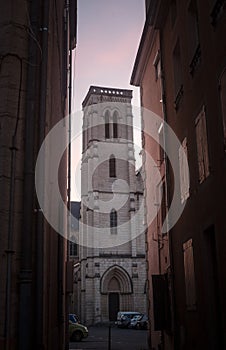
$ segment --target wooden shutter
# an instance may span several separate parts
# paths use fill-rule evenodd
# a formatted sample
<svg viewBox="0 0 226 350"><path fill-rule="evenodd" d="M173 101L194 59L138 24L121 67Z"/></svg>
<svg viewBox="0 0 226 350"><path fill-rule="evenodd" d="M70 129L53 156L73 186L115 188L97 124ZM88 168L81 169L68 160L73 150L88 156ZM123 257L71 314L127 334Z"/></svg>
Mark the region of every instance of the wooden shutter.
<svg viewBox="0 0 226 350"><path fill-rule="evenodd" d="M192 310L196 308L196 297L195 278L194 263L193 250L192 239L189 239L188 241L183 244L184 262L185 285L186 293L186 303L187 309Z"/></svg>
<svg viewBox="0 0 226 350"><path fill-rule="evenodd" d="M186 165L186 161L185 156L187 157L187 139L185 136L185 138L182 143L182 144L179 149L179 163L180 177L180 181L181 199L182 204L189 196L189 173L188 169Z"/></svg>
<svg viewBox="0 0 226 350"><path fill-rule="evenodd" d="M197 151L198 160L199 174L199 183L203 182L205 178L209 175L209 162L208 149L207 132L206 121L205 108L203 107L201 112L200 113L197 117L195 122L196 130Z"/></svg>
<svg viewBox="0 0 226 350"><path fill-rule="evenodd" d="M221 102L222 113L223 123L224 141L224 148L226 151L226 71L225 71L222 76L221 81L221 88L220 92Z"/></svg>

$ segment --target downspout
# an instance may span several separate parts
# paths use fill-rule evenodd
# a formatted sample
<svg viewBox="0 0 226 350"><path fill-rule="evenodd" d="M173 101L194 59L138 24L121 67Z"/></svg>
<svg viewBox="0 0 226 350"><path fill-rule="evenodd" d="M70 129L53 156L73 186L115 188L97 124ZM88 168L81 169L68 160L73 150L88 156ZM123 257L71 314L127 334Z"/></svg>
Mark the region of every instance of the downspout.
<svg viewBox="0 0 226 350"><path fill-rule="evenodd" d="M68 106L69 110L69 116L68 145L68 176L67 197L67 208L69 213L71 213L71 120L72 104L71 100L72 100L71 94L72 90L72 52L71 43L68 44L70 45L69 52L69 84L68 88L69 98L69 102ZM67 249L66 258L67 264L69 263L70 259L70 238L71 222L71 218L70 214L67 218L67 243L66 241ZM70 348L69 347L69 327L67 323L66 324L66 349ZM69 309L70 302L70 298L69 293L67 293L66 302L66 306L67 316L70 312L70 307ZM66 269L66 286L67 284L67 279L69 278L68 273L68 269Z"/></svg>
<svg viewBox="0 0 226 350"><path fill-rule="evenodd" d="M174 333L175 325L175 312L174 314L175 306L175 298L174 277L174 260L172 246L172 236L168 229L169 227L169 219L167 215L167 227L169 246L170 268L170 275L172 290L172 323L173 321L172 328ZM165 73L164 68L162 52L162 39L161 30L159 30L160 53L161 74L162 96L162 106L164 122L167 123L167 119L166 98L165 77ZM166 187L166 204L168 209L170 206L170 191L169 193L170 184L169 160L166 156L165 156L165 165ZM166 140L166 136L164 132L164 149L166 149L167 145ZM164 345L164 335L163 337L163 347ZM173 338L173 344L174 342L175 334Z"/></svg>
<svg viewBox="0 0 226 350"><path fill-rule="evenodd" d="M69 115L68 136L68 171L67 194L67 208L69 213L71 213L71 124L72 102L72 95L71 97L72 91L72 50L71 37L70 24L71 26L70 19L71 21L70 11L72 10L71 5L71 1L67 0L67 25L69 45L69 73L68 96L68 111ZM70 297L66 290L66 327L65 334L66 332L65 344L65 348L69 350L69 326L67 322L67 318L70 311L69 307L70 303ZM67 218L67 240L66 245L67 249L66 254L66 261L67 267L69 263L70 259L70 253L69 255L70 247L70 243L69 236L70 238L71 220L70 214ZM66 270L66 289L67 287L69 275L68 277L68 267Z"/></svg>
<svg viewBox="0 0 226 350"><path fill-rule="evenodd" d="M5 311L4 338L5 340L5 349L8 350L10 349L10 333L11 299L11 288L12 266L12 257L15 252L13 249L13 244L14 222L14 215L15 185L16 167L16 163L17 139L17 135L19 119L20 115L21 93L22 86L23 64L22 60L19 56L9 53L4 56L1 60L1 65L4 58L12 56L16 58L20 64L20 70L19 87L17 107L16 123L14 131L12 138L12 143L10 149L11 154L10 175L9 205L8 228L8 241L7 248L5 251L7 255L6 272L6 288Z"/></svg>
<svg viewBox="0 0 226 350"><path fill-rule="evenodd" d="M37 319L36 328L36 343L37 349L44 349L43 318L43 288L44 266L44 223L43 214L40 207L38 207L37 212L37 219L36 242L36 303L35 307L36 309L36 321ZM41 38L42 58L40 74L40 97L39 104L40 102L39 118L38 120L39 124L39 128L38 149L40 148L45 137L46 108L47 83L48 55L48 43L49 11L49 0L43 0L43 14L41 28L40 27L41 34ZM42 190L42 195L44 195L44 180L45 172L44 163L43 161L41 172L38 176L38 181L41 181L43 183Z"/></svg>
<svg viewBox="0 0 226 350"><path fill-rule="evenodd" d="M21 261L19 281L19 316L18 321L19 325L18 338L18 350L32 350L32 341L34 333L32 316L32 246L34 202L34 143L35 119L37 104L36 90L37 54L37 44L34 39L30 36L28 51L28 57L33 58L34 56L34 62L28 65L27 75L25 124L24 139L24 175L23 198L23 217L21 237ZM31 3L29 11L30 19L33 31L37 35L38 33L38 28L37 15L39 12L39 1L33 0Z"/></svg>

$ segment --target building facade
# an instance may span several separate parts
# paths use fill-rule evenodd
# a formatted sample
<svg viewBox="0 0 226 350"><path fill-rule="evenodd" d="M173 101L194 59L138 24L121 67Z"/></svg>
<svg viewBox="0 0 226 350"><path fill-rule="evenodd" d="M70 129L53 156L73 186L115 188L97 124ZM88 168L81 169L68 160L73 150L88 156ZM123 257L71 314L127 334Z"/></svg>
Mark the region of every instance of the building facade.
<svg viewBox="0 0 226 350"><path fill-rule="evenodd" d="M76 1L55 1L51 0L13 1L9 0L0 4L0 116L0 189L1 197L0 218L1 224L0 247L0 348L9 350L52 349L65 349L67 345L68 311L69 281L66 274L68 262L67 241L54 230L45 219L36 196L35 185L35 169L36 159L43 140L54 125L70 112L70 96L71 56L76 40ZM68 154L66 150L59 171L59 185L64 203L68 201ZM55 202L58 211L59 225L67 233L67 211ZM68 138L68 124L62 125L62 136L58 142L65 145ZM50 179L51 175L43 165L41 177ZM46 198L51 204L52 194L48 192ZM50 169L54 157L50 158Z"/></svg>
<svg viewBox="0 0 226 350"><path fill-rule="evenodd" d="M82 321L88 324L94 324L115 321L118 310L127 311L139 311L145 313L146 309L146 272L145 249L145 236L143 227L143 183L140 172L135 172L135 166L133 138L132 105L131 107L132 92L128 90L91 86L83 103L84 116L83 121L83 148L81 174L82 184L80 238L80 288L81 308L80 315Z"/></svg>
<svg viewBox="0 0 226 350"><path fill-rule="evenodd" d="M146 21L132 75L131 83L141 88L141 105L160 115L175 132L180 142L176 155L178 162L177 169L173 169L164 151L165 193L160 204L160 213L168 213L175 192L175 178L179 180L179 189L176 195L181 205L186 204L182 214L174 226L169 229L166 235L159 230L160 249L153 240L154 229L151 224L148 229L149 301L149 312L151 321L150 334L150 344L152 349L212 349L225 348L226 332L225 275L226 242L224 233L226 229L224 217L226 183L225 178L225 99L226 45L222 44L226 29L226 20L225 1L204 1L200 0L178 1L146 1ZM143 119L143 137L144 149L158 159L159 150L150 141ZM187 154L190 177L190 182L181 159L181 149ZM168 133L163 132L165 150L172 148L172 143ZM146 181L145 187L148 201L152 190L151 183ZM150 169L144 164L146 179L150 176ZM167 247L168 254L164 254L163 246Z"/></svg>
<svg viewBox="0 0 226 350"><path fill-rule="evenodd" d="M70 296L70 302L69 309L70 313L74 314L79 315L80 311L80 299L79 297L80 295L78 287L78 272L80 268L79 255L79 248L78 244L79 232L80 212L81 206L81 202L71 201L71 203L70 207L72 216L71 217L71 229L69 239L70 239L69 246L69 257L72 264L73 274L73 290Z"/></svg>

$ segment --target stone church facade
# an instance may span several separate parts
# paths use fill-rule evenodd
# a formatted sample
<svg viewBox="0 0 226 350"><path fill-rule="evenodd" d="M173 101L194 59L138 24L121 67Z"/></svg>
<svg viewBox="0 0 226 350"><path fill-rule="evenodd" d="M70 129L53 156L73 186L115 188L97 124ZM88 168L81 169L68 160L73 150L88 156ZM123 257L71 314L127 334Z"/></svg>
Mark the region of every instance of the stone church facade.
<svg viewBox="0 0 226 350"><path fill-rule="evenodd" d="M131 101L132 97L132 91L128 90L91 86L83 103L83 145L81 175L82 180L81 191L81 217L79 233L79 253L80 267L78 279L80 314L81 321L88 325L102 323L115 320L118 310L146 312L146 272L143 197L143 183L140 171L135 172L135 165L133 135L133 121Z"/></svg>

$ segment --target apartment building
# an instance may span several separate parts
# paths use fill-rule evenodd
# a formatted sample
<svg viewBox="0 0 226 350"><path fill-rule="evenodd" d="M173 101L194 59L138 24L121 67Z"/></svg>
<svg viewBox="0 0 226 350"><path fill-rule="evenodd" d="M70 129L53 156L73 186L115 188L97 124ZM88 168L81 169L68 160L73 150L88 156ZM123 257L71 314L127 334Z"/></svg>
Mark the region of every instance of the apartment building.
<svg viewBox="0 0 226 350"><path fill-rule="evenodd" d="M54 125L70 112L71 104L71 63L72 51L76 45L76 1L60 1L48 0L16 1L10 0L0 4L0 38L1 42L0 57L0 138L0 157L1 161L0 178L1 207L0 212L1 224L0 247L0 348L28 350L33 349L62 349L67 347L68 304L69 286L66 273L68 263L67 240L61 236L49 225L37 200L35 188L35 164L40 147L45 137ZM68 151L66 150L59 169L59 185L64 203L67 204L69 183L68 178ZM67 233L67 213L65 208L59 208L58 218ZM62 138L57 142L66 144L68 137L68 124L62 126ZM43 192L51 205L51 193L46 193L43 187ZM51 175L43 168L43 175L45 179Z"/></svg>
<svg viewBox="0 0 226 350"><path fill-rule="evenodd" d="M171 138L163 127L164 150L154 144L146 129L147 122L143 117L143 140L144 150L152 155L162 175L161 186L165 188L162 192L161 204L157 201L159 208L157 216L148 227L149 297L149 312L151 321L150 334L151 349L218 349L225 347L226 333L225 272L225 232L226 228L224 217L226 181L225 176L226 159L225 150L225 113L226 47L224 38L226 31L226 10L225 1L182 0L160 1L153 1L146 2L146 20L131 79L131 84L141 87L141 105L161 117L172 128L181 144L174 153L178 166L174 167L167 156L174 146ZM153 193L159 192L150 181L151 170L144 161L146 182L145 189L147 215L149 211L150 201L156 200ZM183 211L174 226L169 225L173 215L168 215L175 195L179 207L184 207ZM168 228L167 232L162 232L161 225L154 225L158 218L167 217ZM189 177L183 160L182 153L186 154L189 168Z"/></svg>

